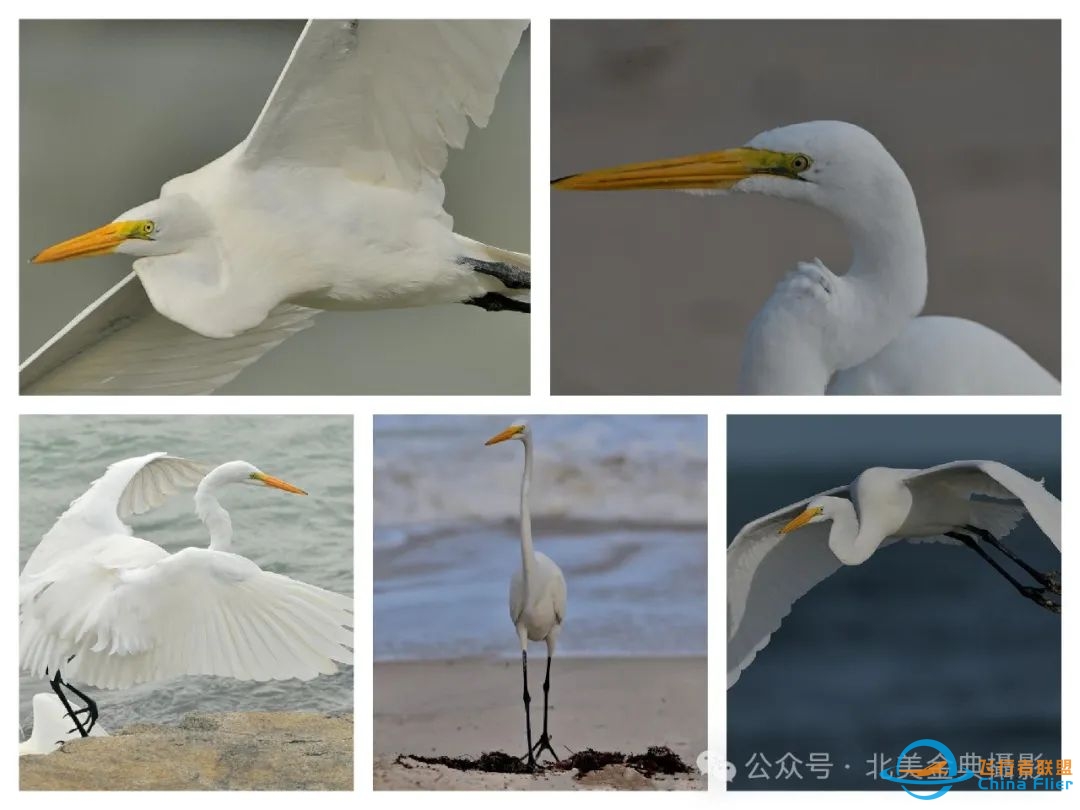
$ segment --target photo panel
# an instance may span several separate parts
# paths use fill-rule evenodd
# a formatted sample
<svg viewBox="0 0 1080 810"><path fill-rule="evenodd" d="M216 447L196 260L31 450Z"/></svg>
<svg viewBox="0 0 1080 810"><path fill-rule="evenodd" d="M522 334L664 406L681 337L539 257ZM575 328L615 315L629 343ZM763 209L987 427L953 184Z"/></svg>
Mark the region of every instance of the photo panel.
<svg viewBox="0 0 1080 810"><path fill-rule="evenodd" d="M911 790L923 799L940 790L1048 790L1070 777L1071 763L1062 748L1061 419L1057 416L744 415L728 417L728 536L727 752L733 774L727 790Z"/></svg>
<svg viewBox="0 0 1080 810"><path fill-rule="evenodd" d="M19 717L21 726L19 781L22 790L353 790L353 420L351 416L22 416L20 435Z"/></svg>
<svg viewBox="0 0 1080 810"><path fill-rule="evenodd" d="M707 747L706 631L707 627L707 430L704 416L504 415L376 415L374 422L374 787L378 790L443 789L705 789L708 783L696 764Z"/></svg>

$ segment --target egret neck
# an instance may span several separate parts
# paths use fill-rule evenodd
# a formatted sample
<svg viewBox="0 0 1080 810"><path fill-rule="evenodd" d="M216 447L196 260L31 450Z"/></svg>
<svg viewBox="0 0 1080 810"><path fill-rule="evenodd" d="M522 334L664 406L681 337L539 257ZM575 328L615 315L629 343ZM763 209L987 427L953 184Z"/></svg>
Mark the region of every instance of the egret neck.
<svg viewBox="0 0 1080 810"><path fill-rule="evenodd" d="M531 524L528 506L528 496L532 471L532 446L531 439L527 438L523 441L524 449L524 474L522 479L520 507L521 519L521 547L523 570L523 579L527 593L531 573L534 571L536 563L531 534Z"/></svg>
<svg viewBox="0 0 1080 810"><path fill-rule="evenodd" d="M202 479L197 488L194 497L194 501L197 515L207 528L210 538L209 549L213 551L231 552L232 529L230 515L220 504L216 497L212 494L219 484L218 477L220 469L215 470Z"/></svg>

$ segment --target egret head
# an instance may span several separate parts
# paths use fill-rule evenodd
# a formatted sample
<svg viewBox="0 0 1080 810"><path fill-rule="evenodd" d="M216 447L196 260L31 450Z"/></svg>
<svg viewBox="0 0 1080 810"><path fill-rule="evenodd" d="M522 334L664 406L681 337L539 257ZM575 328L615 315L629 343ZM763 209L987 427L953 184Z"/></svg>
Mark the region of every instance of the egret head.
<svg viewBox="0 0 1080 810"><path fill-rule="evenodd" d="M190 246L191 242L209 231L209 223L198 205L186 195L171 195L138 206L122 214L113 221L101 227L52 246L40 252L32 260L35 264L117 253L138 256L158 256L177 253Z"/></svg>
<svg viewBox="0 0 1080 810"><path fill-rule="evenodd" d="M872 203L876 195L891 192L901 177L900 186L910 191L906 178L897 163L873 135L853 124L837 121L813 121L782 127L761 133L741 147L643 163L629 164L572 175L552 182L555 188L575 190L671 189L706 194L734 191L766 194L810 203L844 216Z"/></svg>
<svg viewBox="0 0 1080 810"><path fill-rule="evenodd" d="M246 461L239 460L226 463L216 468L208 474L204 480L219 485L235 483L269 487L300 495L308 495L305 491L276 477L270 476Z"/></svg>
<svg viewBox="0 0 1080 810"><path fill-rule="evenodd" d="M831 518L828 499L820 497L815 497L808 502L804 510L797 516L786 524L779 530L779 534L787 534L807 525L825 521Z"/></svg>
<svg viewBox="0 0 1080 810"><path fill-rule="evenodd" d="M531 436L531 432L527 421L523 419L516 419L509 427L489 439L485 442L485 446L489 446L509 440L518 440L524 442L528 440Z"/></svg>

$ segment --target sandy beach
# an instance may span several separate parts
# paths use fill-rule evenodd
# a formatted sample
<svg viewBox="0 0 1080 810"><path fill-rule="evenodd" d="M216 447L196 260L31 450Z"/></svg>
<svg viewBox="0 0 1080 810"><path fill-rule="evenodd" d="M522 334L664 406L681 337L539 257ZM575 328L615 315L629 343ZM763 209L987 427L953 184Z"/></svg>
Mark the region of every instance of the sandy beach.
<svg viewBox="0 0 1080 810"><path fill-rule="evenodd" d="M457 771L444 766L397 762L398 755L473 756L496 750L517 754L525 750L519 662L468 659L452 661L394 662L374 664L374 789L702 789L707 785L700 775L648 778L623 766L612 766L579 779L566 772L536 776ZM555 659L552 670L550 724L552 740L560 754L587 748L642 754L650 746L667 745L690 766L707 746L706 660L702 657L631 659L627 658ZM541 725L543 699L541 688L544 658L541 652L533 657L530 681L534 735Z"/></svg>

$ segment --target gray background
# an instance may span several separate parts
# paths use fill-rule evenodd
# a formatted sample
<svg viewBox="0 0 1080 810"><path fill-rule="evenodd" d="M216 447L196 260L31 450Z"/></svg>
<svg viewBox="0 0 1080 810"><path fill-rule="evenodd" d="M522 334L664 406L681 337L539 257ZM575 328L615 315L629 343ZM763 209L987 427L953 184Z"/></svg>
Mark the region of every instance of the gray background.
<svg viewBox="0 0 1080 810"><path fill-rule="evenodd" d="M21 23L20 77L21 197L20 242L20 360L27 357L90 302L130 271L131 257L116 256L39 266L24 263L41 248L106 223L132 206L157 197L162 183L218 157L245 137L263 105L302 28L302 21L30 21ZM529 393L529 316L456 305L365 313L335 312L320 314L315 326L278 347L219 392L225 393ZM527 31L507 72L488 129L471 131L464 151L452 152L445 178L446 206L459 233L512 250L529 251L529 36Z"/></svg>
<svg viewBox="0 0 1080 810"><path fill-rule="evenodd" d="M763 130L804 120L839 119L859 124L877 135L905 170L916 192L927 238L930 281L926 313L968 317L1006 334L1056 375L1060 375L1060 24L1056 21L601 21L552 21L552 177L609 165L737 146ZM733 393L744 332L779 280L797 261L819 256L835 271L845 272L851 258L842 230L824 211L758 195L705 199L682 193L644 192L601 193L551 192L552 290L552 393Z"/></svg>

